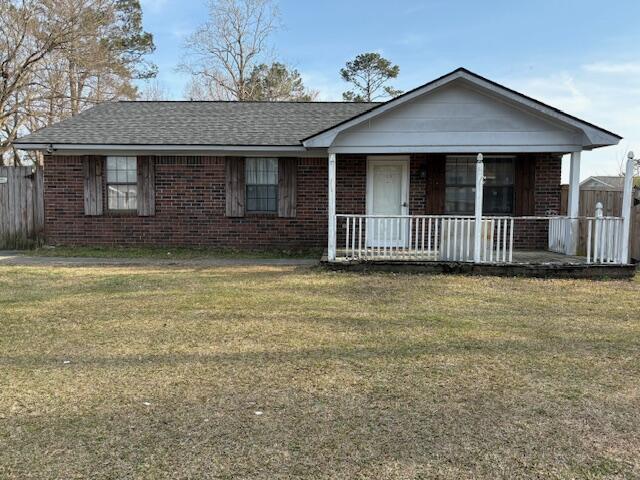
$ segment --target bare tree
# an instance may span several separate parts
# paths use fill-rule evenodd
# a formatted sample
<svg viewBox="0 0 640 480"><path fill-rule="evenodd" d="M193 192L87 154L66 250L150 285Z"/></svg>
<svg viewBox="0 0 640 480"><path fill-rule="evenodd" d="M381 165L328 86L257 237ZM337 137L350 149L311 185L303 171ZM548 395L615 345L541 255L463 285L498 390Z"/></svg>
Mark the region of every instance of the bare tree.
<svg viewBox="0 0 640 480"><path fill-rule="evenodd" d="M143 58L154 49L152 36L142 29L142 14L139 0L0 0L0 154L19 162L20 158L10 144L19 135L33 131L78 113L88 107L104 101L136 98L138 93L133 80L154 77L157 68Z"/></svg>
<svg viewBox="0 0 640 480"><path fill-rule="evenodd" d="M142 89L138 98L145 101L159 101L170 100L171 96L169 91L164 84L160 83L157 79L153 79L147 81Z"/></svg>
<svg viewBox="0 0 640 480"><path fill-rule="evenodd" d="M0 0L0 154L4 160L8 153L16 164L21 160L11 145L25 124L31 105L43 97L38 78L39 71L47 57L67 44L72 39L73 25L72 18L59 16L56 10L56 2L52 0Z"/></svg>
<svg viewBox="0 0 640 480"><path fill-rule="evenodd" d="M279 27L277 6L270 0L211 0L209 4L209 20L200 27L187 39L185 46L188 56L188 62L181 66L182 70L192 74L193 78L191 91L206 94L209 98L230 99L242 101L252 99L255 84L251 82L251 72L260 64L265 62L270 51L269 39L273 32Z"/></svg>

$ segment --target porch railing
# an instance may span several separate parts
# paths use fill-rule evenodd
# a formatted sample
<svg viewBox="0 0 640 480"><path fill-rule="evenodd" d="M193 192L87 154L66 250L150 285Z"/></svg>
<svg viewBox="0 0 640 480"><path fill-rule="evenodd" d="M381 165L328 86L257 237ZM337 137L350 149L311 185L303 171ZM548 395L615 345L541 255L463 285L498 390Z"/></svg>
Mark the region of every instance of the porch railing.
<svg viewBox="0 0 640 480"><path fill-rule="evenodd" d="M336 214L338 231L341 237L337 244L336 258L350 260L420 260L474 262L474 252L475 218L470 216L401 216ZM511 263L513 258L514 217L483 217L481 225L480 261L490 263Z"/></svg>
<svg viewBox="0 0 640 480"><path fill-rule="evenodd" d="M586 222L587 233L586 246L586 251L587 263L609 263L622 264L626 262L623 258L623 219L619 217L586 217L581 220Z"/></svg>
<svg viewBox="0 0 640 480"><path fill-rule="evenodd" d="M603 263L621 264L625 263L623 248L623 217L611 217L598 216L594 217L579 217L574 219L567 217L549 217L549 239L548 250L567 255L571 237L573 234L577 235L576 244L576 255L586 257L586 263Z"/></svg>
<svg viewBox="0 0 640 480"><path fill-rule="evenodd" d="M553 252L564 254L568 254L569 242L571 233L572 219L567 217L549 217L548 244L548 249Z"/></svg>
<svg viewBox="0 0 640 480"><path fill-rule="evenodd" d="M397 260L474 262L475 218L471 216L399 215L373 215L337 214L337 237L336 260ZM518 220L537 221L548 221L548 250L567 255L572 241L572 235L577 235L575 255L582 257L582 261L591 264L624 264L623 231L623 219L619 217L581 217L574 219L567 217L514 217L482 216L478 262L483 263L512 263L514 254L514 225Z"/></svg>

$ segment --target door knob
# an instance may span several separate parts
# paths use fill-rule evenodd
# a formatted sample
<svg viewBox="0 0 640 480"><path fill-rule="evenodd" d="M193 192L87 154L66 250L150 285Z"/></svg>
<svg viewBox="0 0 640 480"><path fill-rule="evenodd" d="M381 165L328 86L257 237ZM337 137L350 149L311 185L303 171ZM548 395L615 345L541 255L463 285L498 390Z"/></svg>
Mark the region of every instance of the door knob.
<svg viewBox="0 0 640 480"><path fill-rule="evenodd" d="M408 206L407 202L403 202L401 206L406 208Z"/></svg>

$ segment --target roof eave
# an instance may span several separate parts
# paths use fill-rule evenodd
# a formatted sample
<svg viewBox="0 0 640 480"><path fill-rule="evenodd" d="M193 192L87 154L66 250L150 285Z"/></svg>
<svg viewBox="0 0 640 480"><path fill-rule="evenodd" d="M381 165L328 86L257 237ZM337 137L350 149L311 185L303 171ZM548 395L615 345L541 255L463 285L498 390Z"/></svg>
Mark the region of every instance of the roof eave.
<svg viewBox="0 0 640 480"><path fill-rule="evenodd" d="M136 144L79 144L57 143L18 143L14 145L21 150L41 151L56 155L79 155L83 154L116 155L131 154L129 155L156 154L191 154L230 155L250 154L255 155L261 154L282 155L302 155L307 154L307 149L301 145L175 145L168 144L164 145Z"/></svg>

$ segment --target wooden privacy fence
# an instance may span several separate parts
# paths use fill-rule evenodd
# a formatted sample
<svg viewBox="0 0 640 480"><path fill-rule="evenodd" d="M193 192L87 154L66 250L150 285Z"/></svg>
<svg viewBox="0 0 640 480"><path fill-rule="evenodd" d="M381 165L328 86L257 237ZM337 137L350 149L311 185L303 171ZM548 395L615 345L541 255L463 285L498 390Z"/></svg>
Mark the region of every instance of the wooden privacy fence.
<svg viewBox="0 0 640 480"><path fill-rule="evenodd" d="M30 246L38 242L42 237L44 226L43 171L41 167L36 168L25 166L14 167L0 166L0 248L22 248Z"/></svg>
<svg viewBox="0 0 640 480"><path fill-rule="evenodd" d="M603 207L603 215L606 217L621 217L622 209L623 192L609 189L605 189L581 188L579 202L579 217L594 217L596 204L601 203ZM630 254L632 259L640 262L640 204L636 205L640 200L640 188L635 187L633 191L633 196L631 222ZM560 211L561 215L567 215L568 193L568 185L562 185L561 196L561 206ZM586 248L588 229L586 222L580 222L580 236L579 245L584 248L579 248L579 250L585 250Z"/></svg>

